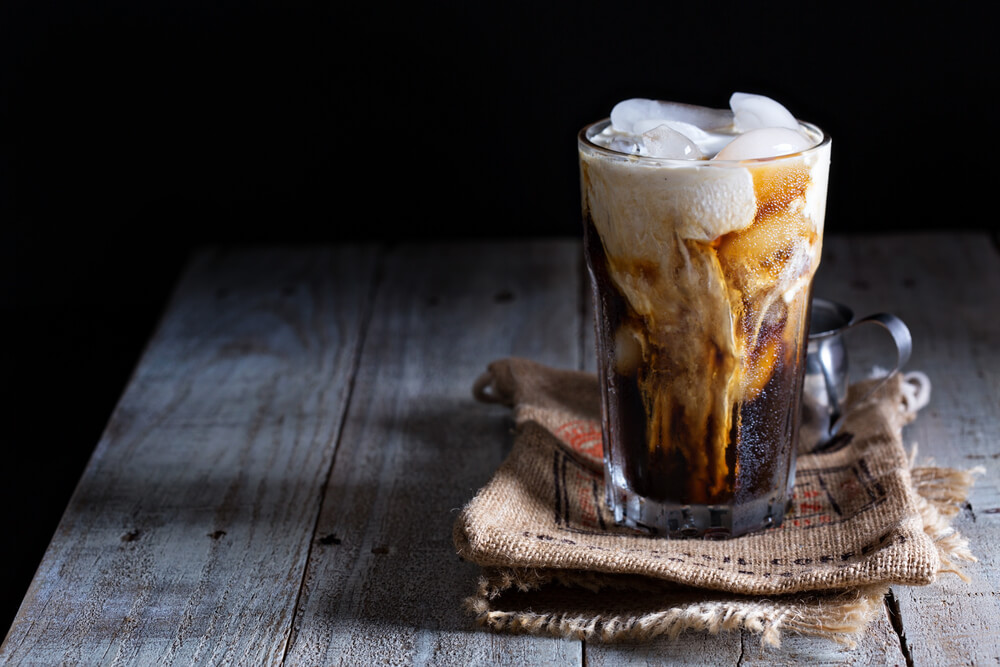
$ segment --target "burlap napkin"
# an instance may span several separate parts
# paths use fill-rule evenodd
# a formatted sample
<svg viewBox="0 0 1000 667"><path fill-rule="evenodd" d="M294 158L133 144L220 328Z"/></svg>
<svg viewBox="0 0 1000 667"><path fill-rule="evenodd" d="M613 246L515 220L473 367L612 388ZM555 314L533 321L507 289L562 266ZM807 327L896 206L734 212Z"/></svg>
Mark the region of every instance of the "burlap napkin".
<svg viewBox="0 0 1000 667"><path fill-rule="evenodd" d="M898 375L851 413L837 446L820 454L799 454L793 504L781 527L731 540L667 540L615 525L604 502L599 392L595 375L555 369L514 357L492 363L473 389L478 399L513 407L514 443L508 458L462 511L454 526L454 541L460 556L483 567L477 591L466 603L480 624L494 630L567 636L606 641L649 638L694 629L713 631L744 629L760 633L764 643L777 646L782 630L830 637L850 645L880 609L889 585L927 585L942 572L956 572L953 560L974 560L965 541L948 525L972 484L972 472L934 467L912 468L903 448L901 431L925 401L930 385L922 374ZM866 385L852 386L852 396L864 396Z"/></svg>

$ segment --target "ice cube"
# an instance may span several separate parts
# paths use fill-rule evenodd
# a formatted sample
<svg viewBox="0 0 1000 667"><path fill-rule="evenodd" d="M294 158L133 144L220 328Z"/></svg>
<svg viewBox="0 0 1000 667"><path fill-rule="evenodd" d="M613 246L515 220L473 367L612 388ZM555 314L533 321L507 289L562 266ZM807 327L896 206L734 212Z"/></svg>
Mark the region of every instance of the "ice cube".
<svg viewBox="0 0 1000 667"><path fill-rule="evenodd" d="M636 125L641 123L645 129L650 129L649 121L669 121L680 122L695 126L703 130L713 130L727 127L733 123L733 113L729 110L717 109L673 102L667 102L641 98L632 98L618 103L612 110L610 116L613 127L619 131L634 134L641 134L643 130L636 129Z"/></svg>
<svg viewBox="0 0 1000 667"><path fill-rule="evenodd" d="M651 157L678 159L688 159L692 160L703 159L705 156L694 141L666 124L662 124L643 133L642 138L645 149L645 154Z"/></svg>
<svg viewBox="0 0 1000 667"><path fill-rule="evenodd" d="M769 127L748 131L738 136L721 150L713 159L722 160L740 160L773 157L791 154L810 148L814 143L796 130L779 127Z"/></svg>
<svg viewBox="0 0 1000 667"><path fill-rule="evenodd" d="M610 149L619 152L629 154L639 154L641 150L639 145L636 140L628 136L619 135L612 138L608 146Z"/></svg>
<svg viewBox="0 0 1000 667"><path fill-rule="evenodd" d="M634 124L638 121L659 117L658 101L640 98L632 98L620 102L613 107L610 116L612 125L617 131L633 134L637 134L634 130Z"/></svg>
<svg viewBox="0 0 1000 667"><path fill-rule="evenodd" d="M730 105L734 114L734 127L739 132L745 132L756 129L765 128L781 128L798 129L799 125L793 115L780 103L768 97L760 95L736 92L730 97Z"/></svg>
<svg viewBox="0 0 1000 667"><path fill-rule="evenodd" d="M643 134L660 126L666 126L673 130L682 134L696 143L700 143L703 140L707 140L709 136L705 131L696 126L689 123L678 121L665 120L644 119L635 123L633 127L636 134Z"/></svg>

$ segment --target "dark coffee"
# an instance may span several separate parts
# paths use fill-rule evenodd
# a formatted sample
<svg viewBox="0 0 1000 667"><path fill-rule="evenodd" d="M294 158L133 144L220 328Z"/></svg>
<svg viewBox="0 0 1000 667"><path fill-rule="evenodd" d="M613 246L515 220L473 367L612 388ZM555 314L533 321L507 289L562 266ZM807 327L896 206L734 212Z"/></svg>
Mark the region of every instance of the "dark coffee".
<svg viewBox="0 0 1000 667"><path fill-rule="evenodd" d="M615 333L625 325L635 331L637 318L609 278L603 247L591 220L585 220L585 245L594 294L600 377L607 394L616 398L604 406L604 446L620 458L620 465L630 489L643 497L680 504L725 504L766 497L783 490L788 481L790 455L798 430L798 410L789 410L801 388L805 339L800 336L798 344L789 345L783 333L789 318L764 325L747 363L761 362L770 369L769 378L753 399L734 403L728 429L710 419L701 424L678 405L673 403L663 442L652 442L653 430L664 418L650 413L649 406L657 400L643 395L642 385L648 385L649 368L669 368L671 361L654 358L661 355L669 356L670 339L666 336L660 345L647 345L653 358L623 373L615 358ZM709 350L699 362L709 374L724 365L717 350ZM810 301L807 294L790 308L807 309ZM725 441L722 451L706 447L706 443ZM792 321L807 322L808 313L798 312ZM754 358L769 353L774 359Z"/></svg>

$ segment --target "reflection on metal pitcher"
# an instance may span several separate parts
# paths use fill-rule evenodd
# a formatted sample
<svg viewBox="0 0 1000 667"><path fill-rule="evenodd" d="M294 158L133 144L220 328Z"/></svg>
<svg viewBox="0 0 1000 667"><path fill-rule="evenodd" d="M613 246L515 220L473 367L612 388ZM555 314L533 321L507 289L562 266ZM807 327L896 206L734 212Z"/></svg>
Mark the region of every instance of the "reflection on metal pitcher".
<svg viewBox="0 0 1000 667"><path fill-rule="evenodd" d="M895 314L879 313L855 320L851 309L842 304L814 297L813 301L803 389L799 449L803 451L817 451L828 447L836 438L850 409L846 407L848 387L848 354L843 335L848 330L863 324L876 324L886 329L894 341L897 353L895 365L869 392L864 398L871 395L906 364L912 351L912 339L908 328Z"/></svg>

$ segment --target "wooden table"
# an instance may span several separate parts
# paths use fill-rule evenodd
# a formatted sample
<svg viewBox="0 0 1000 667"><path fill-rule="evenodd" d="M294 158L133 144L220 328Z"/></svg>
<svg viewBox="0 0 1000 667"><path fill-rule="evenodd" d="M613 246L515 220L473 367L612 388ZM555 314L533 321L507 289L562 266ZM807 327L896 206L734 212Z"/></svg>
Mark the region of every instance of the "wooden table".
<svg viewBox="0 0 1000 667"><path fill-rule="evenodd" d="M1000 659L997 536L1000 521L1000 433L1000 253L986 234L828 237L815 294L852 304L859 315L888 309L903 318L912 330L916 348L908 368L925 371L933 383L932 401L903 435L941 466L986 467L956 524L980 559L966 568L971 584L947 574L928 588L894 587L883 614L852 652L826 640L786 636L781 649L763 651L755 634L684 635L675 641L609 646L571 640L490 634L474 627L461 602L473 589L478 569L457 559L450 537L455 513L489 477L510 447L509 414L501 407L476 403L469 390L478 374L494 359L516 354L558 367L594 368L591 321L580 245L576 239L229 250L208 248L194 257L100 440L1 648L0 661L16 664L584 664L994 664Z"/></svg>

